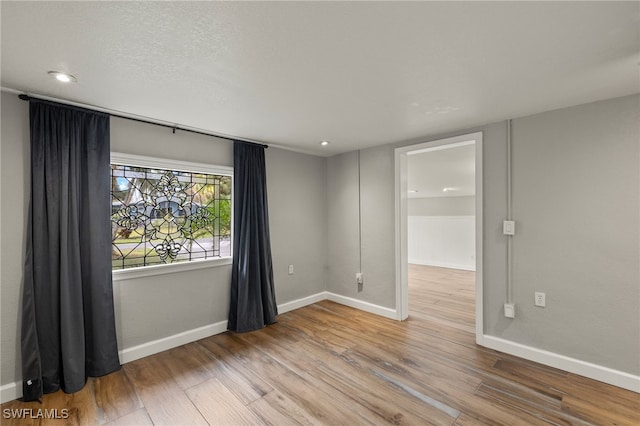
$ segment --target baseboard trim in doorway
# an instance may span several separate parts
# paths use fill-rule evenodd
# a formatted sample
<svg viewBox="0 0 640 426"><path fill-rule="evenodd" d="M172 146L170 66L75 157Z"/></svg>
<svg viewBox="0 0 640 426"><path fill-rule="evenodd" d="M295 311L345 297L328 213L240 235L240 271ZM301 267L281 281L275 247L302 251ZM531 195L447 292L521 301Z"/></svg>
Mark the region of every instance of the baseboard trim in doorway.
<svg viewBox="0 0 640 426"><path fill-rule="evenodd" d="M476 268L475 264L459 264L443 262L432 261L424 259L409 258L408 261L409 264L414 264L418 265L439 267L443 268L461 270L470 271L475 272Z"/></svg>
<svg viewBox="0 0 640 426"><path fill-rule="evenodd" d="M482 338L482 346L555 368L609 384L635 392L640 394L640 377L617 370L584 361L548 351L532 347L489 335L484 335Z"/></svg>

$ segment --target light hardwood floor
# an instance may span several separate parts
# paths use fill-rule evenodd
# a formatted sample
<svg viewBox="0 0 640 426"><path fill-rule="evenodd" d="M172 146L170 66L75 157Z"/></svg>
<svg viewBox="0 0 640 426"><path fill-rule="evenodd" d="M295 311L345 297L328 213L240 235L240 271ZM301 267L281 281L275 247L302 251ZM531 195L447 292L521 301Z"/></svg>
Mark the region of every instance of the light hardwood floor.
<svg viewBox="0 0 640 426"><path fill-rule="evenodd" d="M60 392L44 396L42 404L15 401L1 405L3 410L25 408L69 410L68 420L24 420L0 419L3 425L21 424L195 425L286 424L358 425L362 424L511 425L565 424L586 425L640 425L640 395L608 385L479 347L474 344L474 274L469 272L410 265L410 319L404 322L392 321L327 301L280 315L277 324L256 332L241 334L224 333L126 364L121 371L89 381L83 390L70 396Z"/></svg>

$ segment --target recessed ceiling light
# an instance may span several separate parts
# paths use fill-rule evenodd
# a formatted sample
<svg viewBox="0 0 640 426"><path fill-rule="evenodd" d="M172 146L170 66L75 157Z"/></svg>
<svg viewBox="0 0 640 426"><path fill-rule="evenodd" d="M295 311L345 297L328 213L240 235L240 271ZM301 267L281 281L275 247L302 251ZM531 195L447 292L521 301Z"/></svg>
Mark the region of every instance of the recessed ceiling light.
<svg viewBox="0 0 640 426"><path fill-rule="evenodd" d="M320 142L320 145L325 146L329 145L330 142L325 140L325 141Z"/></svg>
<svg viewBox="0 0 640 426"><path fill-rule="evenodd" d="M442 190L443 192L458 191L459 189L460 188L453 187L446 187Z"/></svg>
<svg viewBox="0 0 640 426"><path fill-rule="evenodd" d="M77 78L74 76L70 74L65 73L56 71L49 71L48 74L53 77L57 80L61 82L67 83L72 82L77 82Z"/></svg>

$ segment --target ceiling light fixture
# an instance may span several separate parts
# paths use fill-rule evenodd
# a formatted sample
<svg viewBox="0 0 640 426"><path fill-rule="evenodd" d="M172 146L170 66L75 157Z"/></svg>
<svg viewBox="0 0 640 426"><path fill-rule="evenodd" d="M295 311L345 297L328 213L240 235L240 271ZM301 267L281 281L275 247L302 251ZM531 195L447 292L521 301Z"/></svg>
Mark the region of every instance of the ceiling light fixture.
<svg viewBox="0 0 640 426"><path fill-rule="evenodd" d="M409 193L417 193L418 191L419 190L411 189L413 190L408 190Z"/></svg>
<svg viewBox="0 0 640 426"><path fill-rule="evenodd" d="M460 188L452 187L446 187L441 191L445 192L458 191L459 189Z"/></svg>
<svg viewBox="0 0 640 426"><path fill-rule="evenodd" d="M325 146L329 145L330 142L326 140L325 140L321 142L320 143L321 146Z"/></svg>
<svg viewBox="0 0 640 426"><path fill-rule="evenodd" d="M49 71L48 74L53 77L57 80L61 82L67 83L72 82L77 82L77 78L73 75L57 71Z"/></svg>

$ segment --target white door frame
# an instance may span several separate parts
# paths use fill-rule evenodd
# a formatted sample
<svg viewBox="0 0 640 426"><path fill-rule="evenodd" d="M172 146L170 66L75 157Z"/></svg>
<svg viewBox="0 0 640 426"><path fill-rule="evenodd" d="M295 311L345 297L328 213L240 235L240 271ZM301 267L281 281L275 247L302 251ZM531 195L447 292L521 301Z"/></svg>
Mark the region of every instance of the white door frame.
<svg viewBox="0 0 640 426"><path fill-rule="evenodd" d="M483 137L482 132L468 134L397 148L394 153L395 169L395 225L396 293L396 312L398 321L408 319L408 248L407 244L408 234L407 228L408 216L407 157L408 153L422 150L427 151L465 145L471 141L475 141L475 195L476 203L475 207L476 281L476 342L482 345L483 329L483 269L483 255L482 251L483 241L483 191L483 172L482 168L483 160Z"/></svg>

